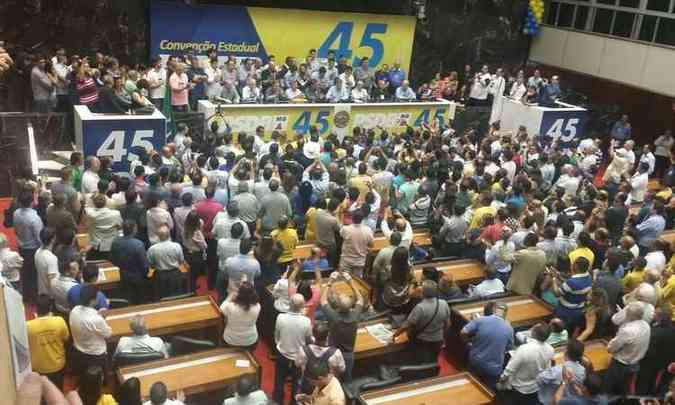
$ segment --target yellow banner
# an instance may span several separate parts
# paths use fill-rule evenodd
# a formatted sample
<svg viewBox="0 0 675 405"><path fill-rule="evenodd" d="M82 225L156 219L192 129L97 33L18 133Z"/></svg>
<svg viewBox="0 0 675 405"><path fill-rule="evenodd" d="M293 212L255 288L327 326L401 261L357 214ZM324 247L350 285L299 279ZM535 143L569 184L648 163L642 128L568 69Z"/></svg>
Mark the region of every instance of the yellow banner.
<svg viewBox="0 0 675 405"><path fill-rule="evenodd" d="M278 131L287 137L292 137L296 134L306 134L314 125L323 137L331 132L347 136L351 135L353 127L359 127L367 129L380 127L399 134L408 126L419 128L424 124L437 125L441 119L444 124L454 119L456 104L451 102L406 103L356 104L298 104L276 105L221 105L221 113L216 113L215 105L203 99L199 104L198 111L205 113L206 128L210 128L210 123L215 119L222 120L228 123L234 133L243 132L252 134L259 125L265 127L265 138L269 137L272 131Z"/></svg>
<svg viewBox="0 0 675 405"><path fill-rule="evenodd" d="M306 57L308 49L316 49L319 58L325 58L329 50L333 50L337 58L345 57L350 65L362 57L369 57L371 67L386 64L391 66L397 61L406 72L409 72L416 19L411 16L380 15L372 14L325 12L289 9L289 10L249 7L247 9L262 43L264 44L267 55L275 55L281 64L286 56Z"/></svg>

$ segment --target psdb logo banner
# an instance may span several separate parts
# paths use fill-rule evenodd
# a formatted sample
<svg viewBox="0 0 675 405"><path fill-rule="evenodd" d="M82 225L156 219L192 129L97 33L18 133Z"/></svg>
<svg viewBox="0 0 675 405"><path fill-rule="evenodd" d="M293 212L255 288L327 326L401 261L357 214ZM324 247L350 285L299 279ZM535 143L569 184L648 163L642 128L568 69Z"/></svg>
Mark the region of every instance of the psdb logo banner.
<svg viewBox="0 0 675 405"><path fill-rule="evenodd" d="M276 9L236 6L209 5L189 6L179 2L172 3L153 1L151 5L151 56L183 55L189 53L205 55L214 49L220 56L233 55L239 58L252 57L266 61L269 55L274 55L280 65L286 56L294 56L302 60L307 54L309 49L316 49L318 59L326 58L330 50L334 51L337 58L345 57L355 66L362 57L368 57L370 67L399 62L402 68L408 72L410 63L416 19L411 16L379 15L372 14L324 12L290 9Z"/></svg>

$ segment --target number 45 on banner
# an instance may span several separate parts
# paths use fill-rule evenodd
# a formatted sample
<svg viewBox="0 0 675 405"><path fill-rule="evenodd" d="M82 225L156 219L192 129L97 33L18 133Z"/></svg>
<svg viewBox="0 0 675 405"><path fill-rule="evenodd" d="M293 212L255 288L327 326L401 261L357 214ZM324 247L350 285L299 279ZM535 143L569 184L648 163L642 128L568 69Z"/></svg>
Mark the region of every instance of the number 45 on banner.
<svg viewBox="0 0 675 405"><path fill-rule="evenodd" d="M108 156L112 158L113 163L120 162L125 158L129 161L133 161L139 159L139 157L136 153L128 152L128 150L125 146L125 130L113 130L100 146L97 151L97 156ZM154 135L154 130L135 130L131 143L128 147L129 149L138 148L142 148L147 151L153 150L153 144L147 139L152 139Z"/></svg>
<svg viewBox="0 0 675 405"><path fill-rule="evenodd" d="M334 51L337 59L342 58L350 59L352 57L351 38L354 27L354 22L348 22L344 21L338 23L333 30L324 41L318 50L318 58L326 58L329 51ZM367 24L360 41L358 48L366 47L371 49L371 54L369 58L369 67L374 67L378 65L384 56L384 45L381 40L377 38L373 38L373 35L380 34L385 34L387 31L387 24L376 23ZM361 62L361 58L367 55L355 56L351 65L358 66ZM338 41L338 48L333 48L333 45Z"/></svg>

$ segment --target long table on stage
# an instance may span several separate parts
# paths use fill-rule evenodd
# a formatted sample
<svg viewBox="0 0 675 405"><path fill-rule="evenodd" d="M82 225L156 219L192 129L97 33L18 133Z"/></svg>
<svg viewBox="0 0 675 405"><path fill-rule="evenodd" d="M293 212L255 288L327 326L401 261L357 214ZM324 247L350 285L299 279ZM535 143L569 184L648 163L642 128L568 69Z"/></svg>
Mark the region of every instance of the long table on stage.
<svg viewBox="0 0 675 405"><path fill-rule="evenodd" d="M395 343L389 342L383 342L379 340L368 331L367 327L375 325L382 324L393 332L391 326L386 318L382 318L360 323L357 332L354 353L355 360L363 359L401 351L407 346L408 340L408 335L404 333L398 337Z"/></svg>
<svg viewBox="0 0 675 405"><path fill-rule="evenodd" d="M120 337L133 335L129 325L129 319L138 314L142 315L145 320L149 334L153 336L160 336L193 331L201 331L207 329L214 329L218 337L214 341L219 342L222 336L223 320L219 308L209 295L162 302L110 310L106 312L106 321L113 330L110 342L116 342Z"/></svg>
<svg viewBox="0 0 675 405"><path fill-rule="evenodd" d="M611 360L611 356L607 349L608 342L604 340L593 340L585 343L584 359L591 363L595 372L602 372L608 369ZM555 348L555 353L554 360L556 364L561 364L564 360L565 345Z"/></svg>
<svg viewBox="0 0 675 405"><path fill-rule="evenodd" d="M414 274L417 280L421 280L422 274L422 269L425 267L433 267L442 273L451 275L459 286L465 286L482 281L485 277L485 272L482 264L476 260L468 259L462 260L455 260L439 262L433 262L415 265L413 267Z"/></svg>
<svg viewBox="0 0 675 405"><path fill-rule="evenodd" d="M360 395L361 402L367 405L378 405L382 404L391 405L442 404L465 405L485 405L494 403L494 396L492 392L478 381L469 373L464 372L450 376L442 377L437 377L406 383L387 388L371 391Z"/></svg>
<svg viewBox="0 0 675 405"><path fill-rule="evenodd" d="M149 397L149 390L153 383L161 381L167 386L169 392L173 394L178 390L183 390L188 395L218 390L235 383L239 379L245 376L250 376L259 381L260 376L258 364L250 353L239 349L218 348L196 353L119 368L116 372L120 384L133 377L139 378L141 387L141 394L144 400Z"/></svg>

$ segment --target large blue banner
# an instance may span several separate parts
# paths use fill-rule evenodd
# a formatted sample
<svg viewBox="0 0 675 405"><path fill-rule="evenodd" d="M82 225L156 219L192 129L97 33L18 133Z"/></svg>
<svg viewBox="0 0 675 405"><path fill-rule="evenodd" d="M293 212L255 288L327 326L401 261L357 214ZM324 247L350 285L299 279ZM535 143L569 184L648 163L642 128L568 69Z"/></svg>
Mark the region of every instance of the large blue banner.
<svg viewBox="0 0 675 405"><path fill-rule="evenodd" d="M185 55L189 54L204 55L215 50L221 58L230 55L240 58L254 57L265 61L274 54L278 64L282 64L286 56L294 56L301 63L311 49L315 49L318 60L325 59L331 51L337 59L343 57L353 64L360 64L362 58L368 57L370 66L399 63L404 70L409 69L416 19L410 16L381 15L357 13L342 13L289 9L262 8L238 6L208 5L191 6L178 2L167 2L153 0L150 9L151 31L151 56Z"/></svg>
<svg viewBox="0 0 675 405"><path fill-rule="evenodd" d="M579 140L585 138L585 130L588 118L587 111L571 111L567 109L561 109L560 111L552 110L548 111L544 111L539 132L540 136L559 140L561 145L566 145L575 140Z"/></svg>
<svg viewBox="0 0 675 405"><path fill-rule="evenodd" d="M83 140L83 152L86 157L91 155L100 157L107 156L112 160L112 171L117 172L129 172L130 162L137 159L142 149L159 151L165 145L166 137L166 123L164 119L136 119L82 120Z"/></svg>

